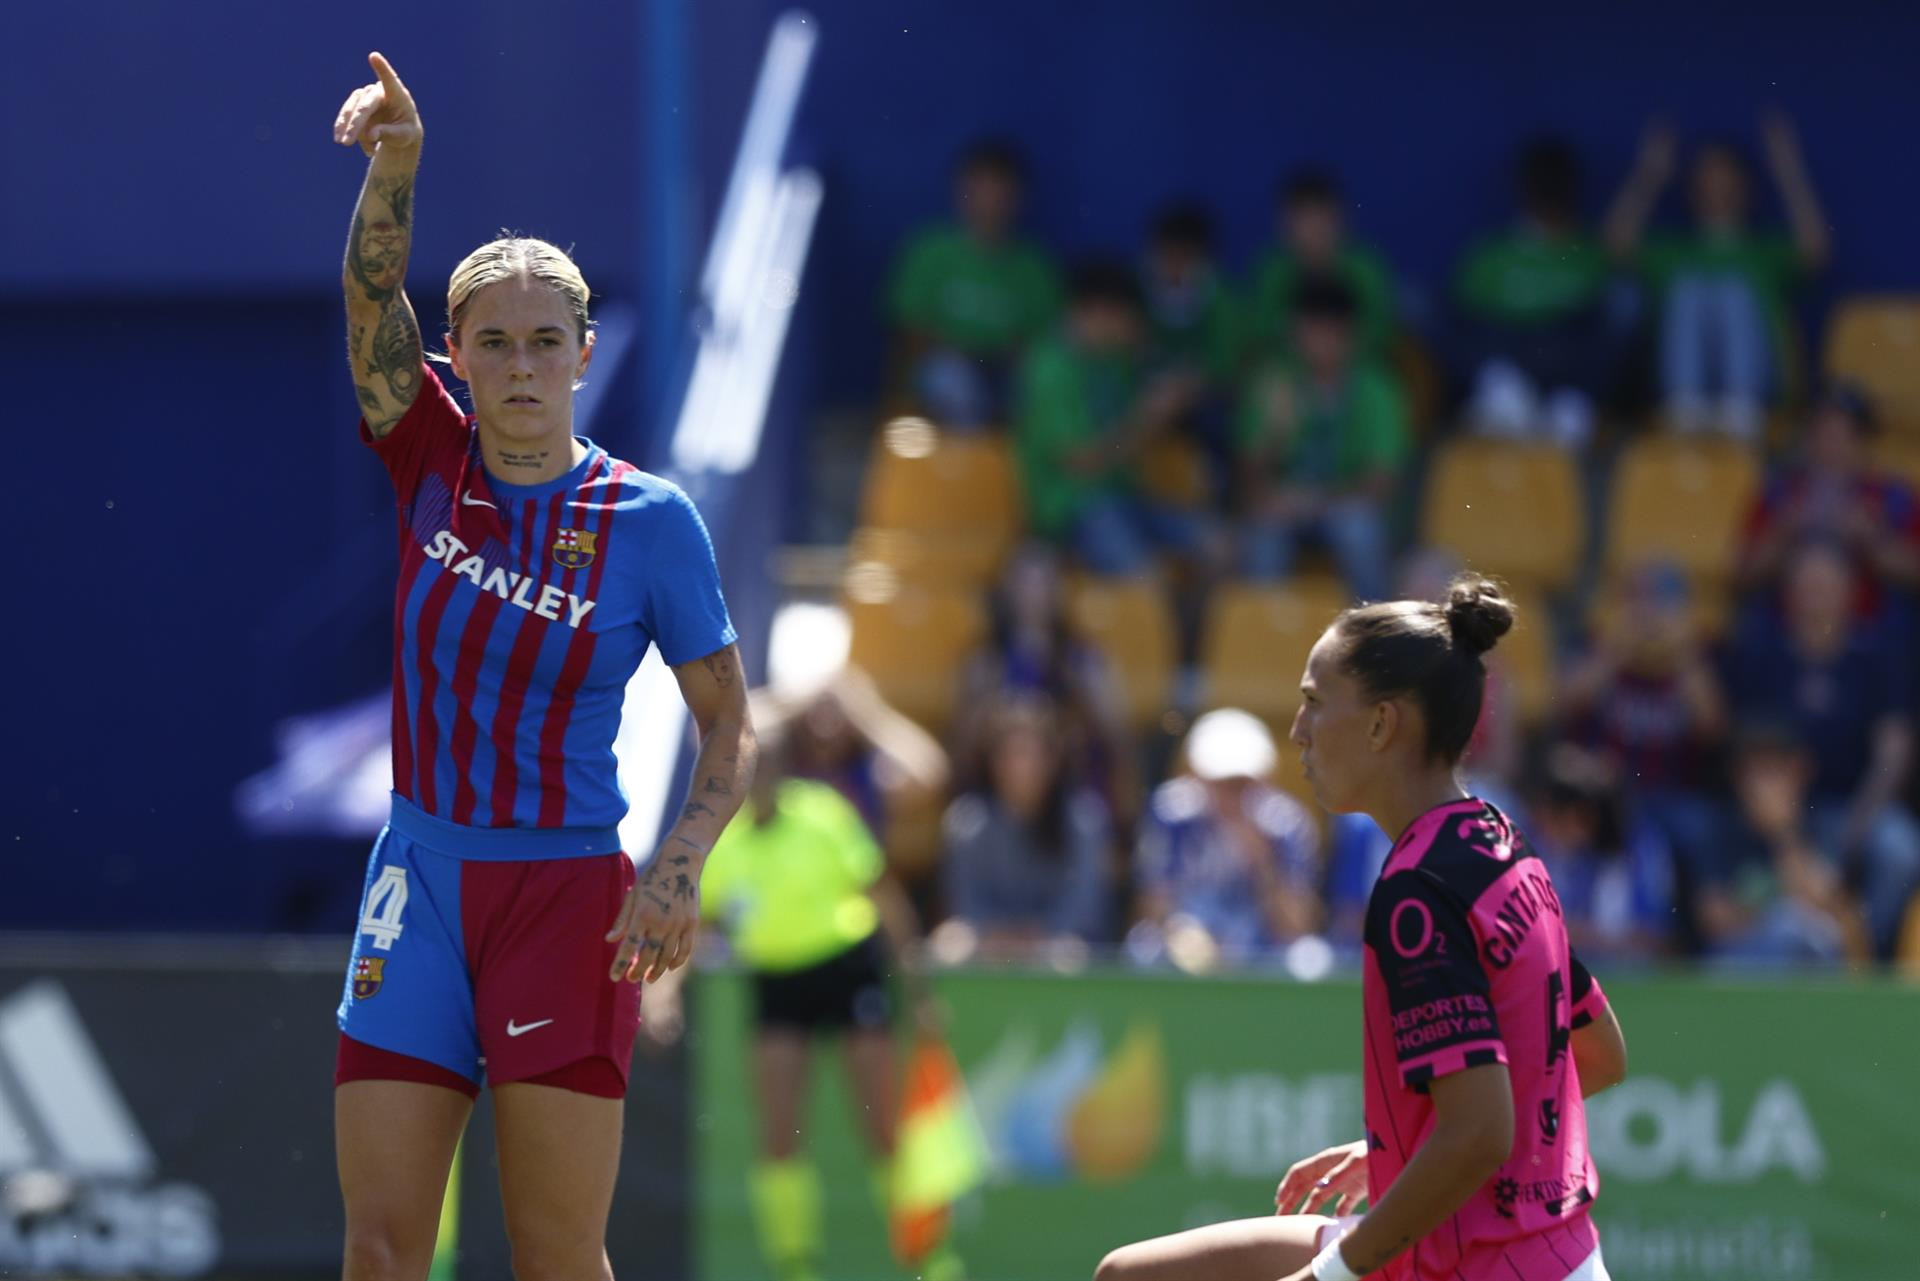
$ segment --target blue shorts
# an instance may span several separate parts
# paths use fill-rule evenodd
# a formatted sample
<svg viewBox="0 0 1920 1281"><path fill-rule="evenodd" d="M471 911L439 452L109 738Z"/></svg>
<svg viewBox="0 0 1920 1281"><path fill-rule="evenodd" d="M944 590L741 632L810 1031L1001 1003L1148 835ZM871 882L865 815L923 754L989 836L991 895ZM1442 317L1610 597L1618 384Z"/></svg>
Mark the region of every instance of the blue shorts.
<svg viewBox="0 0 1920 1281"><path fill-rule="evenodd" d="M608 977L618 945L604 941L635 878L632 863L623 852L525 859L461 858L445 852L447 826L397 799L393 820L376 840L368 865L355 942L337 1015L340 1030L352 1040L438 1065L478 1084L528 1080L587 1059L608 1057L625 1080L640 1019L640 986Z"/></svg>

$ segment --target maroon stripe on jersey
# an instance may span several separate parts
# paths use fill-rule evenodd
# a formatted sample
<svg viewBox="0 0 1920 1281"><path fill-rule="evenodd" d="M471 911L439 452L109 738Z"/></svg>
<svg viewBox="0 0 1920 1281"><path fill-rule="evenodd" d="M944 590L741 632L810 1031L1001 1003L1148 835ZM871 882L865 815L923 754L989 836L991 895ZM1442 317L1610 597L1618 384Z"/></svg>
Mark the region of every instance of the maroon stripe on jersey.
<svg viewBox="0 0 1920 1281"><path fill-rule="evenodd" d="M411 727L411 719L407 702L404 660L406 603L427 557L412 541L410 532L403 520L401 524L401 568L396 589L394 621L393 669L392 762L394 791L408 800L415 800Z"/></svg>
<svg viewBox="0 0 1920 1281"><path fill-rule="evenodd" d="M496 759L490 802L490 825L497 827L512 827L518 782L517 761L517 731L529 683L545 632L529 618L522 617L519 624L503 677L499 702L490 732ZM533 531L538 522L538 501L525 502L519 554L519 572L530 578L540 578L533 556ZM548 522L550 526L559 519L565 490L550 497Z"/></svg>
<svg viewBox="0 0 1920 1281"><path fill-rule="evenodd" d="M435 777L435 757L439 747L439 729L433 703L440 675L434 661L434 647L440 623L459 576L444 568L431 587L416 620L416 663L418 674L418 708L415 746L418 787L417 803L430 814L437 813L437 787Z"/></svg>
<svg viewBox="0 0 1920 1281"><path fill-rule="evenodd" d="M537 826L563 826L565 814L564 757L564 734L570 718L577 690L588 671L597 639L582 619L583 626L574 630L550 699L539 740L540 780L540 802ZM596 555L589 570L585 599L596 600L611 550L609 542L614 506L611 500L602 506L596 522ZM613 468L612 478L616 483L636 468L622 461ZM577 571L568 570L562 586L571 592L577 582ZM605 461L604 454L584 479L591 481Z"/></svg>
<svg viewBox="0 0 1920 1281"><path fill-rule="evenodd" d="M480 669L485 661L489 634L505 601L491 592L484 592L471 610L463 630L459 653L450 689L457 704L450 748L457 782L451 819L456 823L471 825L478 798L473 776L474 752L479 730L472 708Z"/></svg>

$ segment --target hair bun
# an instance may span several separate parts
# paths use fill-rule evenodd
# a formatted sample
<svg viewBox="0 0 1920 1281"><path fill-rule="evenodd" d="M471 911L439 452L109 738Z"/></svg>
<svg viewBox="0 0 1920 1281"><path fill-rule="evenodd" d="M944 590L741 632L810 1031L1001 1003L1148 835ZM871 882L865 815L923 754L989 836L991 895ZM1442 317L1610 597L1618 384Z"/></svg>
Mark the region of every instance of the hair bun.
<svg viewBox="0 0 1920 1281"><path fill-rule="evenodd" d="M1477 574L1462 574L1452 580L1444 609L1448 627L1456 645L1477 656L1486 653L1513 627L1516 609L1496 582Z"/></svg>

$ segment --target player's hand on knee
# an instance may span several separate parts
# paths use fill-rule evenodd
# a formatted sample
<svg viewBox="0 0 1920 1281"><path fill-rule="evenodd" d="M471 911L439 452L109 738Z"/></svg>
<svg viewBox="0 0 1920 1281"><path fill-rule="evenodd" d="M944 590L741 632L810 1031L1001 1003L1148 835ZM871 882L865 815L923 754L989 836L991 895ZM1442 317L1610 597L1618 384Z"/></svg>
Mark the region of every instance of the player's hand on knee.
<svg viewBox="0 0 1920 1281"><path fill-rule="evenodd" d="M1311 1212L1328 1200L1338 1198L1335 1211L1352 1196L1365 1194L1367 1146L1363 1140L1330 1148L1294 1164L1276 1188L1276 1214Z"/></svg>
<svg viewBox="0 0 1920 1281"><path fill-rule="evenodd" d="M359 145L368 156L373 155L378 144L385 142L401 147L418 146L423 134L419 113L411 95L384 56L376 52L369 55L369 63L378 78L375 83L363 86L350 94L337 115L334 127L334 140L341 145Z"/></svg>

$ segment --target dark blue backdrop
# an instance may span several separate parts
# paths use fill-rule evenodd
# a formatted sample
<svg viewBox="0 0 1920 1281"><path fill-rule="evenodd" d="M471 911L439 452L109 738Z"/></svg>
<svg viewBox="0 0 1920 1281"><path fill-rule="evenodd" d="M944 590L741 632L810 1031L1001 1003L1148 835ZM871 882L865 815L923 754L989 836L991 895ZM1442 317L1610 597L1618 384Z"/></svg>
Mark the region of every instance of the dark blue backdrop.
<svg viewBox="0 0 1920 1281"><path fill-rule="evenodd" d="M213 0L171 5L99 0L9 12L9 71L0 81L0 141L8 158L0 211L0 348L24 465L5 504L11 534L29 549L8 610L17 686L6 716L9 875L0 891L0 925L342 925L359 859L339 842L248 842L230 819L233 782L269 762L273 722L367 692L385 679L392 559L385 480L354 443L335 292L341 241L362 162L328 142L327 126L372 46L390 54L421 100L428 128L412 285L424 319L438 316L439 282L460 254L505 224L572 245L600 293L640 301L642 352L682 351L687 291L724 182L768 25L781 6L763 1L397 5L371 10ZM1032 225L1064 250L1131 247L1156 203L1195 194L1215 204L1236 263L1266 238L1275 175L1300 160L1326 159L1347 173L1360 224L1416 285L1438 281L1462 240L1504 211L1506 158L1515 140L1543 126L1565 131L1585 147L1596 208L1625 167L1644 115L1659 108L1690 130L1750 131L1755 107L1778 102L1795 113L1836 230L1831 290L1920 286L1909 134L1920 108L1910 57L1920 30L1913 6L1843 2L1796 14L1756 14L1734 5L1615 4L1566 18L1507 2L1444 15L1432 6L1212 3L831 0L813 6L823 35L793 154L823 170L828 193L774 425L792 431L815 405L871 394L881 342L874 302L892 243L946 200L946 164L958 143L985 127L1025 138L1036 170ZM670 359L652 360L610 396L615 451L641 457Z"/></svg>

